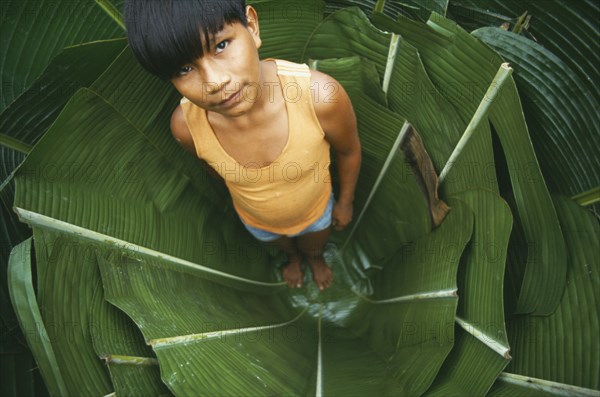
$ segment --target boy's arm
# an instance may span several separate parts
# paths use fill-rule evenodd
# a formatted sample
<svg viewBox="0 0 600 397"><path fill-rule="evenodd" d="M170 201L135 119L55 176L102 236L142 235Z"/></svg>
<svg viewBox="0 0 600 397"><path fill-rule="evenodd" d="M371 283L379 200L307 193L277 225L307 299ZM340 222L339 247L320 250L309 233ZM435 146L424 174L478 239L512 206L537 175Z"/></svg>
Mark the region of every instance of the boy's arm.
<svg viewBox="0 0 600 397"><path fill-rule="evenodd" d="M211 167L203 160L197 157L196 149L190 132L184 117L183 110L179 104L174 111L171 118L170 125L172 134L176 141L187 151L193 154L197 158L199 159L202 165L210 175L222 180L222 177Z"/></svg>
<svg viewBox="0 0 600 397"><path fill-rule="evenodd" d="M196 151L192 137L184 117L183 111L180 104L178 105L173 112L170 123L171 131L173 136L178 143L186 150L196 156Z"/></svg>
<svg viewBox="0 0 600 397"><path fill-rule="evenodd" d="M325 137L335 152L339 177L340 189L339 195L333 211L333 224L336 230L342 230L352 221L354 194L361 164L361 148L357 130L356 119L352 105L346 92L339 82L326 74L316 71L311 71L311 86L313 90L313 101L316 114L325 133Z"/></svg>

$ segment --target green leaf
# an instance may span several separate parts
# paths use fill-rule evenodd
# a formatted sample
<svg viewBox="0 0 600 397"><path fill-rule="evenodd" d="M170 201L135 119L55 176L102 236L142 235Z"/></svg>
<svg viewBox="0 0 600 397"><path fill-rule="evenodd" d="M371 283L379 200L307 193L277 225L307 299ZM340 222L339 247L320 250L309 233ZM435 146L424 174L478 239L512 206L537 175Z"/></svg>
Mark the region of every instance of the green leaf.
<svg viewBox="0 0 600 397"><path fill-rule="evenodd" d="M433 0L429 1L407 0L327 0L326 5L327 15L341 9L353 6L358 6L365 14L369 15L373 12L382 12L389 16L396 17L399 15L404 15L416 19L427 20L431 12L434 11L444 15L448 6L448 0Z"/></svg>
<svg viewBox="0 0 600 397"><path fill-rule="evenodd" d="M458 276L459 305L457 311L457 340L448 358L444 363L436 380L426 395L434 396L484 395L507 364L510 358L508 340L506 332L503 305L503 281L506 252L512 224L512 218L509 207L502 199L492 192L483 190L473 190L457 194L456 198L465 202L474 214L474 232L461 261Z"/></svg>
<svg viewBox="0 0 600 397"><path fill-rule="evenodd" d="M91 309L92 319L90 329L94 350L98 357L104 359L109 371L114 390L117 395L166 396L171 394L168 389L160 380L160 368L153 352L146 344L139 330L131 320L124 313L105 301L103 284L98 283L94 292L93 305ZM96 258L110 255L112 251L95 250Z"/></svg>
<svg viewBox="0 0 600 397"><path fill-rule="evenodd" d="M592 88L600 79L600 70L598 66L600 62L600 48L597 38L600 31L597 22L600 9L597 3L592 0L585 0L574 2L566 2L559 0L551 0L524 2L517 0L452 0L449 4L449 17L455 20L465 28L473 30L483 26L498 26L504 22L514 23L526 10L531 17L530 26L524 34L529 37L555 55L579 76L580 80L590 84L586 91L595 98L596 103L600 98L600 93Z"/></svg>
<svg viewBox="0 0 600 397"><path fill-rule="evenodd" d="M600 389L600 343L597 336L600 325L600 317L596 309L600 300L600 271L599 267L600 237L600 227L595 217L568 199L557 196L555 201L562 228L564 232L569 254L568 260L567 286L558 309L551 315L542 319L528 316L514 319L508 323L509 333L514 359L506 371L529 376L596 390Z"/></svg>
<svg viewBox="0 0 600 397"><path fill-rule="evenodd" d="M283 292L273 295L255 294L237 290L178 271L168 270L158 261L141 261L134 264L117 261L101 260L102 275L108 300L123 310L136 321L148 342L152 344L160 361L162 379L175 394L236 394L228 390L237 390L237 394L257 394L264 381L273 390L285 390L290 394L306 376L305 367L302 350L292 356L292 348L301 348L303 340L285 338L288 333L295 338L296 333L309 332L291 321L297 316L286 301ZM275 360L275 351L280 344L289 360ZM246 342L252 354L246 353L238 344ZM230 334L224 331L236 328L242 329ZM238 382L227 376L237 373ZM285 374L287 378L285 382L281 380L279 374ZM253 329L265 324L267 329ZM219 376L213 372L218 367ZM272 340L265 340L272 334ZM244 358L250 361L245 365Z"/></svg>
<svg viewBox="0 0 600 397"><path fill-rule="evenodd" d="M380 77L384 76L391 35L386 32L376 29L369 21L366 15L357 8L350 8L351 11L345 10L336 12L324 20L313 33L306 45L302 60L316 59L340 58L358 55L373 62ZM361 31L357 31L356 27L361 27Z"/></svg>
<svg viewBox="0 0 600 397"><path fill-rule="evenodd" d="M60 1L44 0L28 1L12 0L4 3L2 7L0 34L3 44L0 51L0 68L2 76L2 94L0 98L0 112L4 111L10 104L30 87L50 62L63 48L92 41L122 37L123 32L100 7L85 1Z"/></svg>
<svg viewBox="0 0 600 397"><path fill-rule="evenodd" d="M93 348L90 328L93 326L92 313L89 309L94 306L94 291L100 280L100 276L91 245L80 244L75 241L34 228L34 241L36 253L37 277L37 296L44 325L48 331L47 336L53 348L56 359L56 364L60 371L68 392L59 395L105 395L112 391L108 374ZM71 364L77 361L77 365Z"/></svg>
<svg viewBox="0 0 600 397"><path fill-rule="evenodd" d="M107 358L107 364L115 390L115 395L130 395L151 396L164 397L173 395L166 386L160 379L160 369L156 360L143 357L117 357L111 356ZM153 361L148 363L148 359Z"/></svg>
<svg viewBox="0 0 600 397"><path fill-rule="evenodd" d="M125 40L118 39L84 44L66 48L57 54L50 62L42 75L33 82L30 88L12 102L0 115L0 157L2 161L0 168L0 181L4 181L22 160L24 156L16 146L6 142L4 136L22 143L25 154L29 152L26 145L34 145L47 130L70 97L81 87L90 85L109 65L125 45Z"/></svg>
<svg viewBox="0 0 600 397"><path fill-rule="evenodd" d="M599 134L592 133L600 130L600 117L597 111L598 102L591 94L590 83L582 80L570 69L568 65L547 49L536 43L519 35L496 28L482 28L471 33L497 51L515 67L515 81L518 87L534 147L550 191L568 195L572 195L586 191L596 186L600 178L600 161L593 150L600 146Z"/></svg>
<svg viewBox="0 0 600 397"><path fill-rule="evenodd" d="M262 44L259 52L261 59L272 57L282 58L294 62L298 62L307 38L323 18L325 2L321 0L307 0L302 2L295 0L279 0L277 1L249 1L248 3L255 7L259 16ZM295 32L290 35L290 31Z"/></svg>
<svg viewBox="0 0 600 397"><path fill-rule="evenodd" d="M31 234L30 230L23 223L19 222L12 209L12 193L8 195L8 189L0 189L0 248L0 274L4 276L0 278L0 330L2 337L0 341L0 364L5 374L0 390L0 395L15 396L22 394L33 394L34 386L40 383L39 372L30 370L35 366L34 358L28 349L17 316L11 303L8 279L9 258L14 247L26 240ZM12 379L10 371L13 371Z"/></svg>
<svg viewBox="0 0 600 397"><path fill-rule="evenodd" d="M17 314L21 327L25 332L29 346L34 354L39 367L46 382L47 387L52 395L66 395L68 390L66 386L54 352L54 348L44 325L34 290L31 269L31 251L32 239L30 238L14 248L11 254L8 272L11 300Z"/></svg>
<svg viewBox="0 0 600 397"><path fill-rule="evenodd" d="M401 13L405 13L407 11L406 4L395 1L369 0L326 0L326 15L331 14L341 9L349 7L359 7L365 14L369 15L377 9L383 7L386 13L393 15L397 15Z"/></svg>
<svg viewBox="0 0 600 397"><path fill-rule="evenodd" d="M378 354L387 359L388 364L401 389L389 394L399 395L420 395L430 386L454 342L454 319L457 302L456 293L456 274L463 250L472 233L473 215L461 201L449 201L452 208L442 225L424 237L417 240L412 243L403 245L374 279L374 296L369 301L374 304L366 312L366 318L372 320L361 326L368 327L366 338ZM395 298L400 290L403 297ZM361 379L352 377L358 383ZM365 321L356 319L359 324Z"/></svg>
<svg viewBox="0 0 600 397"><path fill-rule="evenodd" d="M401 3L405 4L407 8L411 6L414 10L414 17L409 12L408 16L414 19L419 19L423 21L427 21L432 11L445 16L448 6L449 0L433 0L429 1L411 0L401 0Z"/></svg>
<svg viewBox="0 0 600 397"><path fill-rule="evenodd" d="M61 51L52 59L42 75L35 80L28 89L15 99L0 115L0 182L2 209L2 231L0 240L8 246L1 250L3 274L6 274L6 262L10 251L14 244L10 241L21 241L31 234L31 230L23 230L23 225L19 223L12 209L12 204L14 197L14 182L9 176L23 160L33 144L45 133L71 95L81 86L91 84L110 63L118 52L125 44L124 39L94 42L70 47ZM17 319L11 309L6 307L12 312L2 316L8 325ZM5 277L3 277L2 292L7 291ZM3 78L3 92L10 80ZM6 145L5 139L13 141L18 145ZM29 4L30 11L37 12L35 7Z"/></svg>

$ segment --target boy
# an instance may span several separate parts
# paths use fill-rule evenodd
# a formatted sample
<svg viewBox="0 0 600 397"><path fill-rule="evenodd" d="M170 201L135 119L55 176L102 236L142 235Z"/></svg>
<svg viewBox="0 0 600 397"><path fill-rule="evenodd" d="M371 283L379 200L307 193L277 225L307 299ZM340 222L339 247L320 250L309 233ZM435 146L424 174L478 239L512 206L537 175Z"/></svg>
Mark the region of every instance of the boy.
<svg viewBox="0 0 600 397"><path fill-rule="evenodd" d="M301 267L302 255L306 258L318 288L323 290L331 284L334 275L323 259L323 251L332 226L337 230L343 230L352 219L354 192L361 162L361 152L353 109L346 92L336 80L320 72L309 70L307 66L280 60L259 60L258 51L261 44L257 12L243 0L215 1L211 0L169 1L127 0L125 11L128 38L131 49L144 68L163 79L169 79L183 98L173 113L171 121L172 134L182 147L203 160L223 178L232 196L234 207L248 231L257 239L279 246L288 255L288 262L282 269L282 276L290 287L301 287L303 276ZM339 173L340 190L337 202L333 200L329 170L329 146L335 151Z"/></svg>

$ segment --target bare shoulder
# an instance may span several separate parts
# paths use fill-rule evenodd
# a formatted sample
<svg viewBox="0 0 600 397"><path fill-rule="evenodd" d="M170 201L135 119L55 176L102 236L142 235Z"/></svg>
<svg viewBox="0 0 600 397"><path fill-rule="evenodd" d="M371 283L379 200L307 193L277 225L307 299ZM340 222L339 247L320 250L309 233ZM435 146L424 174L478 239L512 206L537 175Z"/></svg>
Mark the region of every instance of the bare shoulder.
<svg viewBox="0 0 600 397"><path fill-rule="evenodd" d="M170 126L172 134L175 139L183 148L192 153L195 154L196 152L193 140L191 134L184 116L182 106L178 105L173 112L171 117Z"/></svg>
<svg viewBox="0 0 600 397"><path fill-rule="evenodd" d="M347 93L341 84L334 78L320 71L311 70L311 93L313 97L313 103L316 115L320 122L323 129L327 132L333 124L338 124L340 119L355 117L350 99Z"/></svg>
<svg viewBox="0 0 600 397"><path fill-rule="evenodd" d="M335 106L343 89L340 83L332 77L322 72L315 70L311 70L311 91L316 112L325 111L330 108L335 108Z"/></svg>

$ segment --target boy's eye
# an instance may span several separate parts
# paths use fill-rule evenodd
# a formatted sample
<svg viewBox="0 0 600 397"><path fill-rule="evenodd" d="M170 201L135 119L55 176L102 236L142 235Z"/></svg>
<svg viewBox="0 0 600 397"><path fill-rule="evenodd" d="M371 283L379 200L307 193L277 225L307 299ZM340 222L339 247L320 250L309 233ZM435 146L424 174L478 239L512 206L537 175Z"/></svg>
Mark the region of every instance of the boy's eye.
<svg viewBox="0 0 600 397"><path fill-rule="evenodd" d="M191 67L187 66L185 66L181 68L180 69L177 73L178 76L182 76L190 72L191 71Z"/></svg>
<svg viewBox="0 0 600 397"><path fill-rule="evenodd" d="M216 48L216 52L218 53L224 50L228 45L229 41L228 40L224 40L220 42L214 47Z"/></svg>

